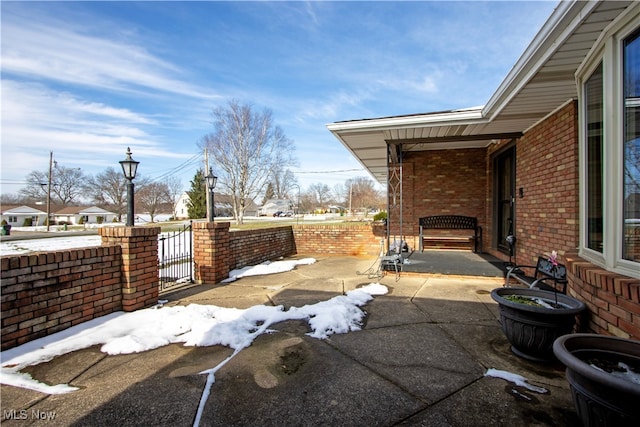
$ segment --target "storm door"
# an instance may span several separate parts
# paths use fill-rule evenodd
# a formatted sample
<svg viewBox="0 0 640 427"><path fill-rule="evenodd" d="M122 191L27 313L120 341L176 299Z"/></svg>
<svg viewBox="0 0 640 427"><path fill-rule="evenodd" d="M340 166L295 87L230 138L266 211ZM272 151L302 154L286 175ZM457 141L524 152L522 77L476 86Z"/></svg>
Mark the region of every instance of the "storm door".
<svg viewBox="0 0 640 427"><path fill-rule="evenodd" d="M495 200L494 207L494 243L499 250L508 254L510 249L506 241L506 237L510 235L514 235L515 201L515 145L501 152L494 157L493 165L494 187Z"/></svg>

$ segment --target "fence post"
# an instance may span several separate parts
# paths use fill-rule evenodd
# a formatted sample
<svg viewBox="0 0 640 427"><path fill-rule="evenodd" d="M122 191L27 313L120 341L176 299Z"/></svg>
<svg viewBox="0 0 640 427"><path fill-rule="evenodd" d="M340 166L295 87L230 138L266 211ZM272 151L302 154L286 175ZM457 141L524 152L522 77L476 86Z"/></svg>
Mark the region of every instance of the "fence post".
<svg viewBox="0 0 640 427"><path fill-rule="evenodd" d="M122 248L121 278L122 288L122 310L128 312L155 305L158 301L159 291L158 252L158 235L160 231L160 227L103 227L99 229L102 239L102 246L118 245Z"/></svg>
<svg viewBox="0 0 640 427"><path fill-rule="evenodd" d="M194 246L193 247L193 259L195 267L194 276L196 284L215 284L228 277L230 270L230 251L229 247L230 239L229 233L230 223L226 222L215 223L211 222L197 221L192 224Z"/></svg>

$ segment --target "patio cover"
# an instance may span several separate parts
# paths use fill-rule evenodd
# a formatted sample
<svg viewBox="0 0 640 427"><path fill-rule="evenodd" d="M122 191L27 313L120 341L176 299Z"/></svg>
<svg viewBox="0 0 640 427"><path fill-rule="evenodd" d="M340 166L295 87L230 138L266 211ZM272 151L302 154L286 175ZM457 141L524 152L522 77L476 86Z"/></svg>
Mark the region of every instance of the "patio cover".
<svg viewBox="0 0 640 427"><path fill-rule="evenodd" d="M599 1L595 2L573 1L561 1L485 106L439 112L343 121L331 123L326 126L336 137L358 160L379 183L386 184L388 177L387 144L402 145L402 151L413 151L486 147L494 140L516 138L554 111L577 98L575 73L603 30L630 5L633 1Z"/></svg>

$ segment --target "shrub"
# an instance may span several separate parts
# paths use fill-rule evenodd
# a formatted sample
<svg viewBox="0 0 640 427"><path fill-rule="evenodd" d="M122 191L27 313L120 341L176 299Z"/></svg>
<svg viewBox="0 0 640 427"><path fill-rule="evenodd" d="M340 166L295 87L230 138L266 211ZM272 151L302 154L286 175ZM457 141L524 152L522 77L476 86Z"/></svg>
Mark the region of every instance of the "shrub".
<svg viewBox="0 0 640 427"><path fill-rule="evenodd" d="M32 218L31 217L27 217L24 219L23 226L32 226L33 224Z"/></svg>
<svg viewBox="0 0 640 427"><path fill-rule="evenodd" d="M386 220L387 218L387 212L385 211L381 211L374 215L373 220L375 221L379 221Z"/></svg>

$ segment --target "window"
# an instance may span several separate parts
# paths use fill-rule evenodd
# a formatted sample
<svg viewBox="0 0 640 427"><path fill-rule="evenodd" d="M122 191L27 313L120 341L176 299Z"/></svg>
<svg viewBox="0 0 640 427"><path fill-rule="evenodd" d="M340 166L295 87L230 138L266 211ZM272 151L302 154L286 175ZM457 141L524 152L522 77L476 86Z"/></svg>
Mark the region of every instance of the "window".
<svg viewBox="0 0 640 427"><path fill-rule="evenodd" d="M622 250L622 259L640 262L640 31L636 31L624 41L623 58L624 125L623 172L623 230L624 238Z"/></svg>
<svg viewBox="0 0 640 427"><path fill-rule="evenodd" d="M640 28L638 22L640 6L634 5L615 23L593 48L577 73L581 88L579 100L580 108L580 151L581 213L580 256L608 270L633 277L640 277Z"/></svg>
<svg viewBox="0 0 640 427"><path fill-rule="evenodd" d="M602 171L603 167L602 160L603 130L603 84L602 64L600 64L585 83L584 99L585 109L586 133L586 208L587 218L586 224L587 247L601 253L603 249L603 188Z"/></svg>
<svg viewBox="0 0 640 427"><path fill-rule="evenodd" d="M18 221L17 216L8 216L8 223L17 223Z"/></svg>

